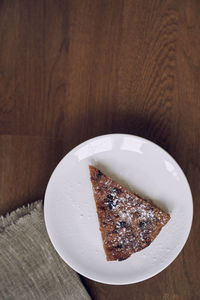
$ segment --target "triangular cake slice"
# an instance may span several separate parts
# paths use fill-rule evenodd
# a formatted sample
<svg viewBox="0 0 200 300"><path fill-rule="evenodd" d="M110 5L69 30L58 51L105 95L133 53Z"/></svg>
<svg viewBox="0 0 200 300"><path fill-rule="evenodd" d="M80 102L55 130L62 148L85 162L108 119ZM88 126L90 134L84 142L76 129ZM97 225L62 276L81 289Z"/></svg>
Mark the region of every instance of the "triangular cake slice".
<svg viewBox="0 0 200 300"><path fill-rule="evenodd" d="M103 173L98 169L93 166L89 166L90 170L90 176L93 188L94 195L103 243L106 255L107 261L122 260L127 259L132 254L139 251L148 246L149 246L159 233L162 228L170 219L170 215L164 212L153 204L151 200L146 200L133 193L130 192L125 188L121 186Z"/></svg>

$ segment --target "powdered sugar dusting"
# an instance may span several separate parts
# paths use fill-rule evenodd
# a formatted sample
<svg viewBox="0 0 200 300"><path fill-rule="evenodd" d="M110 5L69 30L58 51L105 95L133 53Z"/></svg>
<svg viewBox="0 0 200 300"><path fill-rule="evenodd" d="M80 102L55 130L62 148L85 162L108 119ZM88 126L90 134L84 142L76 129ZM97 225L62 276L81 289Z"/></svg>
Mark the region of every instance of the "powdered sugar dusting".
<svg viewBox="0 0 200 300"><path fill-rule="evenodd" d="M144 200L133 194L128 193L125 190L118 186L111 189L109 187L106 192L107 192L107 196L105 201L103 205L106 205L110 210L108 215L111 216L112 221L107 219L108 222L112 222L113 226L113 231L109 231L105 237L104 243L110 247L116 247L120 249L125 247L127 251L131 249L135 252L141 249L142 246L149 243L148 238L154 227L154 223L156 219L155 213L155 209L148 203ZM107 185L106 181L103 185Z"/></svg>

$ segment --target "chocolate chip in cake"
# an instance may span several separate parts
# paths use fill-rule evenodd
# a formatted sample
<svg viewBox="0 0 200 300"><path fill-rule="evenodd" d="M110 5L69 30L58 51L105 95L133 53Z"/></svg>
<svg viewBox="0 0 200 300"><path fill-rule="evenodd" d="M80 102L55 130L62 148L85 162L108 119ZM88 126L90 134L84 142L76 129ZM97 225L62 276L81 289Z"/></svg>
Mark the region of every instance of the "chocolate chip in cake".
<svg viewBox="0 0 200 300"><path fill-rule="evenodd" d="M120 221L120 226L121 228L125 228L126 226L126 222L122 221Z"/></svg>
<svg viewBox="0 0 200 300"><path fill-rule="evenodd" d="M108 201L108 206L111 210L113 207L113 202L112 199L109 203Z"/></svg>
<svg viewBox="0 0 200 300"><path fill-rule="evenodd" d="M101 177L102 176L102 172L99 170L98 169L97 177Z"/></svg>
<svg viewBox="0 0 200 300"><path fill-rule="evenodd" d="M144 222L140 222L139 225L140 228L143 228L145 224Z"/></svg>
<svg viewBox="0 0 200 300"><path fill-rule="evenodd" d="M123 247L121 243L118 243L117 246L117 248L122 248Z"/></svg>
<svg viewBox="0 0 200 300"><path fill-rule="evenodd" d="M118 204L118 200L114 199L114 200L110 198L107 197L106 200L108 200L107 204L110 209L116 208L117 204Z"/></svg>
<svg viewBox="0 0 200 300"><path fill-rule="evenodd" d="M106 198L110 200L114 199L112 198L114 197L110 194L108 194Z"/></svg>

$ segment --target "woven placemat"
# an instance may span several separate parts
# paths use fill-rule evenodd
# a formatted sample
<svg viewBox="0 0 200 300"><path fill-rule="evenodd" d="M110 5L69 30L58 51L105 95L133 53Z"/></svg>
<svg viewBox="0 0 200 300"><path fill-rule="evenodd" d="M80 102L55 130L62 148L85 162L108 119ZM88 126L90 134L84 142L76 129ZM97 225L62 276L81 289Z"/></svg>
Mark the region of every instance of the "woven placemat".
<svg viewBox="0 0 200 300"><path fill-rule="evenodd" d="M79 275L75 272L66 264L62 260L54 249L50 241L45 227L42 201L38 201L34 203L16 210L4 217L0 217L0 299L18 299L22 300L43 299L54 300L59 299L86 300L91 299L80 280Z"/></svg>

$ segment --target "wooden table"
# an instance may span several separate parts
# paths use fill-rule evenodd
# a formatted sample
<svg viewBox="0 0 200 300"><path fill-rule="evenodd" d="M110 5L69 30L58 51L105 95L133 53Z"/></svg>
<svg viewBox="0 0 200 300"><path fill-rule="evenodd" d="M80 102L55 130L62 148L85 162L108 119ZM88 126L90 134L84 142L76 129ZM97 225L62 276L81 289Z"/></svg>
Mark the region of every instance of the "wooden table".
<svg viewBox="0 0 200 300"><path fill-rule="evenodd" d="M166 149L177 161L183 169L190 183L194 199L194 222L188 242L179 256L168 268L155 277L144 282L127 286L112 286L96 283L83 277L84 282L93 298L97 300L161 299L165 300L200 299L200 254L200 210L199 206L200 184L200 53L200 1L170 0L165 1L79 0L0 0L0 169L1 173L0 186L0 213L4 214L26 203L42 198L51 173L61 158L73 147L87 139L101 134L117 132L135 134L149 139Z"/></svg>

